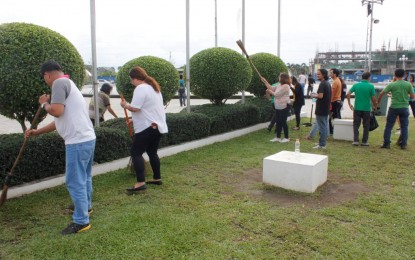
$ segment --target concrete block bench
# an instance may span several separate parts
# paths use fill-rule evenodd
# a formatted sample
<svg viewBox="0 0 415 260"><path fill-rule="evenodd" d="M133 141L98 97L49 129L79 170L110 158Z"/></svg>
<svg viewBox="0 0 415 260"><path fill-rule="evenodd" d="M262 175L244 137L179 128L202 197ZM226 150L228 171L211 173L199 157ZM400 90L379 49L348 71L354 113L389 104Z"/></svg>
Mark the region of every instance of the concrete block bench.
<svg viewBox="0 0 415 260"><path fill-rule="evenodd" d="M353 120L351 119L334 119L333 122L333 139L342 140L353 141Z"/></svg>
<svg viewBox="0 0 415 260"><path fill-rule="evenodd" d="M283 188L300 192L313 193L316 189L327 181L328 157L329 156L305 153L298 153L286 151L283 151L264 158L263 163L263 183Z"/></svg>

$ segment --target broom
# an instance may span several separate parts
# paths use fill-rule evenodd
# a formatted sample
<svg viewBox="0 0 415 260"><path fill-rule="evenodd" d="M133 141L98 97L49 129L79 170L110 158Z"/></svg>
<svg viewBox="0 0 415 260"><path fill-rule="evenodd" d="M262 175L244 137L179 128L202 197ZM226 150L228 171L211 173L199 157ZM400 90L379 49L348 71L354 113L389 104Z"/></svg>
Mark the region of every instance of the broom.
<svg viewBox="0 0 415 260"><path fill-rule="evenodd" d="M252 61L247 52L242 41L240 40L239 40L236 42L237 44L240 48L247 58L249 62L256 72L261 79L262 77L260 73Z"/></svg>
<svg viewBox="0 0 415 260"><path fill-rule="evenodd" d="M23 144L22 145L20 149L17 157L10 171L6 176L4 180L4 183L2 191L0 198L0 206L2 206L5 202L7 198L7 195L8 189L10 185L12 176L17 165L20 160L22 154L26 145L27 138L24 138ZM40 105L37 111L30 127L30 129L34 129L32 128L34 124L38 119L39 116L42 109Z"/></svg>
<svg viewBox="0 0 415 260"><path fill-rule="evenodd" d="M129 134L132 140L133 140L133 130L130 123L129 122L129 116L126 108L124 108L125 118L126 123L129 130ZM130 168L130 172L133 174L135 174L135 173L132 161L132 157L130 155L130 161L129 159L128 167ZM120 93L120 97L122 101L125 101L125 99L122 93Z"/></svg>

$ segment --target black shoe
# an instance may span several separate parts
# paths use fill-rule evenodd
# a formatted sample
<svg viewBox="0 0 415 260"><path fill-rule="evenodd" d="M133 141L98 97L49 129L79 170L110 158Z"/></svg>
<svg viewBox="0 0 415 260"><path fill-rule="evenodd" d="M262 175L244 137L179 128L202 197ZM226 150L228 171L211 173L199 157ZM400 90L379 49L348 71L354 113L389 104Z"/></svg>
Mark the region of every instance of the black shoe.
<svg viewBox="0 0 415 260"><path fill-rule="evenodd" d="M143 185L136 188L135 187L127 188L126 190L129 192L134 192L144 190L148 189L147 188L146 184Z"/></svg>
<svg viewBox="0 0 415 260"><path fill-rule="evenodd" d="M407 149L407 145L401 145L401 149L403 150Z"/></svg>
<svg viewBox="0 0 415 260"><path fill-rule="evenodd" d="M390 145L388 144L389 145L383 144L379 147L382 148L390 149Z"/></svg>
<svg viewBox="0 0 415 260"><path fill-rule="evenodd" d="M91 226L88 222L88 224L82 224L70 223L65 229L61 231L62 236L63 235L66 235L78 233L88 230L92 227Z"/></svg>
<svg viewBox="0 0 415 260"><path fill-rule="evenodd" d="M147 181L146 184L161 185L162 185L162 181L160 180L149 180L151 181Z"/></svg>
<svg viewBox="0 0 415 260"><path fill-rule="evenodd" d="M70 213L73 213L74 211L74 204L72 204L67 207L69 208L67 208ZM91 208L92 209L88 209L88 213L90 216L93 212L93 209Z"/></svg>

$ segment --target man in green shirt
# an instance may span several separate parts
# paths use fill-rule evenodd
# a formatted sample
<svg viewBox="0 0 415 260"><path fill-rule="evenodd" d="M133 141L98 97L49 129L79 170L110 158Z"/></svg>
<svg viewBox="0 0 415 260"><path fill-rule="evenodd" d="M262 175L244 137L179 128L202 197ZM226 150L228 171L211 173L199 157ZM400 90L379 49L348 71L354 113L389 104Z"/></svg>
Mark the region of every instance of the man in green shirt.
<svg viewBox="0 0 415 260"><path fill-rule="evenodd" d="M400 121L401 127L401 141L400 143L401 149L406 149L407 145L408 133L408 119L409 115L408 104L409 106L408 95L412 101L415 98L413 89L410 83L403 80L405 72L403 69L396 69L395 72L394 82L390 83L380 94L378 98L378 102L379 104L382 98L385 93L392 93L392 102L389 108L387 116L387 120L386 125L384 131L384 140L383 144L380 148L390 148L390 143L391 131L398 116Z"/></svg>
<svg viewBox="0 0 415 260"><path fill-rule="evenodd" d="M362 81L356 84L354 84L347 94L347 98L350 109L353 111L353 122L354 140L352 145L359 146L359 130L362 120L363 122L363 129L362 146L369 146L368 142L370 121L370 114L371 106L370 102L372 101L374 107L376 107L375 90L374 85L369 82L370 76L371 76L370 72L364 72L362 75ZM355 93L355 101L354 106L351 104L350 99L351 93Z"/></svg>

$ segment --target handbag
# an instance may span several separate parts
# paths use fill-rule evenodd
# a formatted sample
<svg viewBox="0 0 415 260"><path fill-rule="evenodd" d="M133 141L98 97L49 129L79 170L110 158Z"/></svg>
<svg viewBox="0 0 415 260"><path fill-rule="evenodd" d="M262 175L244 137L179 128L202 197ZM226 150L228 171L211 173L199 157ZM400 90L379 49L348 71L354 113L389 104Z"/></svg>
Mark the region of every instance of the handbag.
<svg viewBox="0 0 415 260"><path fill-rule="evenodd" d="M375 116L375 112L373 111L371 111L370 114L370 122L369 131L372 131L378 128L379 125L377 121Z"/></svg>

